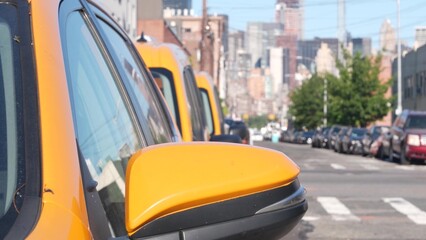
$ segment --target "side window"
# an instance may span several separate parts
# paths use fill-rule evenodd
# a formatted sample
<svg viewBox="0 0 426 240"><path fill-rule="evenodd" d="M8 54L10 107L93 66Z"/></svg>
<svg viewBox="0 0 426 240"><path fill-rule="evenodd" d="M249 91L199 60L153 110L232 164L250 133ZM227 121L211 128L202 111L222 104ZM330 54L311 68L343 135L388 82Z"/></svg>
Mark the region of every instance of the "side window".
<svg viewBox="0 0 426 240"><path fill-rule="evenodd" d="M214 129L213 122L212 112L211 105L208 94L206 90L200 88L199 91L200 89L202 100L204 102L202 102L204 110L206 120L208 129L210 134L213 134Z"/></svg>
<svg viewBox="0 0 426 240"><path fill-rule="evenodd" d="M221 106L221 102L219 98L219 94L217 89L218 88L214 87L214 95L216 103L218 103L217 108L217 110L219 114L219 118L221 130L221 133L223 133L225 132L224 127L224 116L223 111Z"/></svg>
<svg viewBox="0 0 426 240"><path fill-rule="evenodd" d="M203 134L205 124L206 125L204 117L204 113L202 111L201 98L199 95L199 91L196 84L194 75L191 68L187 67L184 70L185 89L188 95L189 101L191 101L190 105L191 107L191 119L193 134L194 141L201 141L205 140Z"/></svg>
<svg viewBox="0 0 426 240"><path fill-rule="evenodd" d="M167 115L163 112L164 110L161 106L160 100L154 92L153 86L146 72L141 72L142 64L138 63L139 59L135 59L135 58L125 41L115 30L102 20L98 21L102 29L104 30L112 48L113 48L122 67L128 80L130 90L137 101L135 102L139 116L143 122L141 123L143 127L144 135L150 135L154 142L152 143L164 143L173 141L172 132L170 128L169 123L165 118Z"/></svg>
<svg viewBox="0 0 426 240"><path fill-rule="evenodd" d="M401 118L399 115L395 120L393 124L395 127L399 127L400 126Z"/></svg>
<svg viewBox="0 0 426 240"><path fill-rule="evenodd" d="M169 109L181 133L181 126L179 114L179 110L177 102L176 92L175 88L172 74L169 70L162 68L150 68L150 70L158 87L163 95Z"/></svg>
<svg viewBox="0 0 426 240"><path fill-rule="evenodd" d="M405 124L406 124L408 115L407 114L406 112L403 112L401 115L399 124L398 125L399 128L404 128Z"/></svg>
<svg viewBox="0 0 426 240"><path fill-rule="evenodd" d="M128 160L133 153L142 147L136 125L132 120L130 108L120 93L118 82L93 36L79 12L70 14L65 25L65 42L64 53L67 70L67 77L71 99L75 131L82 156L87 164L90 174L94 180L98 182L97 189L111 228L115 236L121 236L126 234L124 219L125 210L124 206L125 190L125 172Z"/></svg>

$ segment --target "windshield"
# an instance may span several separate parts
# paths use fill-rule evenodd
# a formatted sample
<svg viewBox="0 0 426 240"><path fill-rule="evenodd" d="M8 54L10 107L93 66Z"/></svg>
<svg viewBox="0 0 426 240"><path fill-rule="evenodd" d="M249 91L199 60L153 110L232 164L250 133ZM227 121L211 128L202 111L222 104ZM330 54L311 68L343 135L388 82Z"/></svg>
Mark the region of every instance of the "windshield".
<svg viewBox="0 0 426 240"><path fill-rule="evenodd" d="M426 115L413 115L408 118L408 119L406 128L413 129L425 129L426 127Z"/></svg>
<svg viewBox="0 0 426 240"><path fill-rule="evenodd" d="M363 136L366 132L366 130L364 129L353 129L351 133L351 136L354 137L359 137Z"/></svg>

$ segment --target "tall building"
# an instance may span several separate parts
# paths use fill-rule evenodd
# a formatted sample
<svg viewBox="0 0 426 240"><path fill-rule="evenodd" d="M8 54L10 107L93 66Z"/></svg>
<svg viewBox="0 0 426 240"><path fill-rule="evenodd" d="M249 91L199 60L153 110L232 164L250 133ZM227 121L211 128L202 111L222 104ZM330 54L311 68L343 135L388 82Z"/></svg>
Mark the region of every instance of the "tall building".
<svg viewBox="0 0 426 240"><path fill-rule="evenodd" d="M338 30L337 37L340 43L343 44L344 47L347 47L347 40L346 21L346 16L345 0L338 0Z"/></svg>
<svg viewBox="0 0 426 240"><path fill-rule="evenodd" d="M183 15L184 10L189 11L192 9L192 0L163 0L163 4L165 9L168 8L172 9L181 10Z"/></svg>
<svg viewBox="0 0 426 240"><path fill-rule="evenodd" d="M419 47L426 44L426 26L418 26L420 27L416 27L415 32L415 41L416 47Z"/></svg>
<svg viewBox="0 0 426 240"><path fill-rule="evenodd" d="M372 53L372 45L371 38L353 38L352 41L352 50L353 54L357 53L358 52L363 56L370 56Z"/></svg>
<svg viewBox="0 0 426 240"><path fill-rule="evenodd" d="M284 82L288 84L288 88L290 92L296 87L295 80L295 76L297 68L297 37L296 35L286 34L287 35L283 35L277 36L277 39L276 46L284 48L285 52L284 65L283 76L284 74Z"/></svg>
<svg viewBox="0 0 426 240"><path fill-rule="evenodd" d="M401 75L402 85L402 105L403 109L408 109L420 111L426 111L426 65L423 63L426 62L426 45L423 45L416 49L417 50L412 50L406 53L401 59L402 63ZM392 75L395 77L397 74L397 59L394 59L392 63ZM397 96L397 82L394 80L392 92L394 96Z"/></svg>
<svg viewBox="0 0 426 240"><path fill-rule="evenodd" d="M317 70L318 74L322 75L327 73L336 74L337 74L336 64L335 61L336 57L332 51L329 47L327 43L321 43L321 46L317 53L316 60Z"/></svg>
<svg viewBox="0 0 426 240"><path fill-rule="evenodd" d="M397 42L396 33L393 27L392 27L391 23L389 19L388 19L383 22L383 23L380 29L380 49L378 50L385 52L395 53L396 51Z"/></svg>
<svg viewBox="0 0 426 240"><path fill-rule="evenodd" d="M266 60L266 51L268 47L274 47L276 44L276 36L282 34L282 25L279 23L252 22L250 21L247 25L246 47L247 51L251 53L252 57L252 62L255 66L260 67L265 66Z"/></svg>
<svg viewBox="0 0 426 240"><path fill-rule="evenodd" d="M315 61L318 51L321 47L321 43L326 43L328 47L331 51L331 53L334 57L338 57L339 46L339 42L337 38L315 38L311 40L304 40L298 41L297 58L297 65L302 64L306 67L311 71L315 69L317 64Z"/></svg>
<svg viewBox="0 0 426 240"><path fill-rule="evenodd" d="M164 9L164 19L172 30L177 38L179 39L190 53L190 59L195 70L200 71L200 57L199 57L201 33L201 27L202 17L198 16L179 15L177 11L170 11L170 9ZM222 69L221 67L223 59L223 55L228 51L228 15L216 15L214 16L208 16L208 20L210 29L207 37L211 40L211 45L207 46L212 60L208 65L212 66L212 71L208 73L213 77L214 83L221 92L222 87L220 78ZM220 93L222 97L224 93Z"/></svg>
<svg viewBox="0 0 426 240"><path fill-rule="evenodd" d="M281 23L284 26L283 33L286 34L296 35L298 39L303 39L304 25L304 19L303 0L277 0L275 12L275 19L277 23Z"/></svg>
<svg viewBox="0 0 426 240"><path fill-rule="evenodd" d="M101 0L102 4L105 6L106 10L115 20L127 33L131 38L136 38L138 34L140 34L137 30L137 0Z"/></svg>
<svg viewBox="0 0 426 240"><path fill-rule="evenodd" d="M286 82L285 83L284 73L286 68L285 64L288 64L288 61L285 61L286 57L286 52L284 48L277 47L273 47L268 49L268 66L270 69L272 79L272 96L274 97L279 94L283 86Z"/></svg>
<svg viewBox="0 0 426 240"><path fill-rule="evenodd" d="M244 43L245 39L245 32L241 31L236 31L228 33L228 51L224 53L224 62L225 80L227 88L227 96L231 94L231 89L236 80L240 78L245 78L248 73L248 69L245 72L245 68L250 68L251 65L250 60L250 55L245 53L245 47ZM246 63L248 67L244 67Z"/></svg>

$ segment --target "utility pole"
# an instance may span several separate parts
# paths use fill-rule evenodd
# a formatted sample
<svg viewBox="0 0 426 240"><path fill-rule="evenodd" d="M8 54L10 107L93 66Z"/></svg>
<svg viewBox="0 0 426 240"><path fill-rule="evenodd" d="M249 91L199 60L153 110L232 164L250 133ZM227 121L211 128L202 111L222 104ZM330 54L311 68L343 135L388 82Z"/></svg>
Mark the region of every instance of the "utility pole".
<svg viewBox="0 0 426 240"><path fill-rule="evenodd" d="M213 74L213 53L212 49L213 37L214 37L212 32L208 21L207 4L207 0L203 0L202 8L203 8L202 12L201 29L201 33L200 50L199 48L200 54L200 70L208 72L211 76L215 76Z"/></svg>
<svg viewBox="0 0 426 240"><path fill-rule="evenodd" d="M397 98L397 107L395 112L397 116L398 115L401 114L402 110L402 89L401 70L401 48L400 29L400 0L397 0L397 29L397 55L398 53L397 60L397 85L398 89Z"/></svg>
<svg viewBox="0 0 426 240"><path fill-rule="evenodd" d="M338 59L343 62L343 49L347 47L347 40L346 23L345 18L346 20L345 0L338 0L338 38L339 42L338 55Z"/></svg>
<svg viewBox="0 0 426 240"><path fill-rule="evenodd" d="M327 127L327 113L328 111L327 106L328 108L327 102L328 100L327 77L324 77L324 86L323 107L323 112L324 116L323 121L323 126L326 127Z"/></svg>

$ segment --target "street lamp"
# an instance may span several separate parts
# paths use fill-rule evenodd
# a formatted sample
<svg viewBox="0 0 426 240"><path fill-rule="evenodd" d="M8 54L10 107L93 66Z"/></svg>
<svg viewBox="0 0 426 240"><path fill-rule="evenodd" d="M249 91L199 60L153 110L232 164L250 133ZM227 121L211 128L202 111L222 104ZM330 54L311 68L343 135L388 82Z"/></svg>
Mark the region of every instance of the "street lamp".
<svg viewBox="0 0 426 240"><path fill-rule="evenodd" d="M398 40L397 47L397 51L398 56L397 57L397 85L398 89L397 98L398 96L397 103L397 107L395 112L397 116L398 115L401 114L402 110L402 89L401 70L401 48L400 29L400 0L397 0L397 29L397 42Z"/></svg>
<svg viewBox="0 0 426 240"><path fill-rule="evenodd" d="M327 104L328 98L327 83L327 77L324 77L324 84L323 105L323 126L326 127L327 125L327 116L328 108Z"/></svg>

